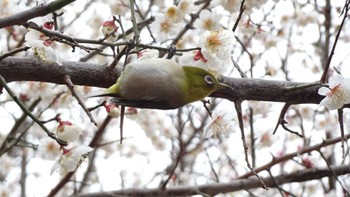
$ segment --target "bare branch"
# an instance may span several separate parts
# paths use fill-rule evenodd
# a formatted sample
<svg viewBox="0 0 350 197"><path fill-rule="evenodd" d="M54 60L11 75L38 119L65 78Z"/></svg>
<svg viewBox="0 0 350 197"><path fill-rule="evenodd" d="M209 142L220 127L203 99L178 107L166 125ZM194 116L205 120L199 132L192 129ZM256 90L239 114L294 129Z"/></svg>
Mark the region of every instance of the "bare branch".
<svg viewBox="0 0 350 197"><path fill-rule="evenodd" d="M296 152L290 153L280 157L274 157L273 160L268 163L264 165L254 169L257 173L261 171L269 169L273 166L277 164L288 160L299 155L301 155L305 153L309 153L313 151L321 149L323 147L329 146L339 142L342 140L346 140L350 138L350 134L347 135L343 137L345 138L340 137L328 140L326 140L319 144L313 145L315 146L306 147ZM251 173L253 172L249 172L245 174L238 177L241 178L247 178L255 174Z"/></svg>
<svg viewBox="0 0 350 197"><path fill-rule="evenodd" d="M145 197L152 196L186 196L200 194L207 194L211 196L221 193L224 193L251 189L260 187L261 185L260 181L256 177L248 179L240 179L232 181L229 183L213 183L204 185L196 186L184 186L180 187L168 188L163 191L158 188L151 189L139 188L133 188L114 191L106 192L93 193L77 195L77 197L97 197L101 196L108 197L112 197L121 195L128 196L141 196ZM330 171L328 167L322 168L307 169L288 174L273 177L262 178L268 187L277 187L276 182L281 185L287 183L300 182L319 179L335 174L338 176L350 173L350 167L347 165L343 165L339 166L331 166L332 171Z"/></svg>
<svg viewBox="0 0 350 197"><path fill-rule="evenodd" d="M33 18L44 16L50 13L58 10L71 3L75 1L76 0L57 0L47 4L41 4L35 7L8 17L7 17L0 19L0 29L6 27L14 25L20 25Z"/></svg>
<svg viewBox="0 0 350 197"><path fill-rule="evenodd" d="M118 67L113 70L108 70L105 65L79 62L65 62L60 66L54 63L43 62L32 58L24 58L8 57L0 62L0 72L7 82L20 81L37 81L54 83L59 84L66 84L62 77L66 74L70 75L72 82L76 85L81 85L99 87L108 87L115 83L115 82L122 70L122 69ZM238 100L252 100L278 102L285 102L293 104L310 103L317 104L324 98L318 94L318 89L323 85L318 83L309 83L282 81L245 78L237 78L221 77L220 80L225 83L233 87L233 90L222 90L214 92L211 97L223 98L228 99L233 101Z"/></svg>
<svg viewBox="0 0 350 197"><path fill-rule="evenodd" d="M7 85L6 82L2 76L0 74L0 85L4 87L8 93L12 98L18 105L24 113L25 113L35 122L46 132L48 136L55 140L56 142L62 146L66 146L67 144L67 142L61 140L56 137L56 135L47 129L44 124L42 124L40 120L30 112L30 111L18 98Z"/></svg>
<svg viewBox="0 0 350 197"><path fill-rule="evenodd" d="M65 81L68 88L70 89L71 93L76 99L83 109L90 119L92 123L94 123L97 127L97 123L90 112L87 108L86 106L80 97L77 93L74 88L74 84L73 84L69 75L65 74L64 77L64 81Z"/></svg>

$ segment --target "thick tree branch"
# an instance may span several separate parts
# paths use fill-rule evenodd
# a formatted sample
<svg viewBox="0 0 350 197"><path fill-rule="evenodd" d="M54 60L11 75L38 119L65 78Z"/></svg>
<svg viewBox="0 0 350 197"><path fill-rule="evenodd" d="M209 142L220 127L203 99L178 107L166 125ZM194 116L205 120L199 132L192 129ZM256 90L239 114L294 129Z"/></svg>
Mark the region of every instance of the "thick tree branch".
<svg viewBox="0 0 350 197"><path fill-rule="evenodd" d="M75 1L76 0L57 0L47 4L41 4L37 6L22 12L3 18L0 19L0 29L6 27L14 25L20 25L33 18L44 16L50 13L60 9L65 6Z"/></svg>
<svg viewBox="0 0 350 197"><path fill-rule="evenodd" d="M26 58L8 57L0 62L0 74L5 78L7 82L20 81L39 81L60 84L65 84L63 77L66 73L70 76L72 81L75 85L81 85L99 87L108 87L113 84L114 84L122 69L118 67L111 71L104 65L79 62L64 62L62 66L52 63L47 63L31 58ZM221 81L232 86L234 90L224 90L215 92L210 96L215 97L228 99L233 101L242 100L252 100L278 102L287 102L291 104L313 103L317 104L324 98L318 94L318 89L322 86L318 83L307 83L269 80L246 78L234 78L222 77Z"/></svg>
<svg viewBox="0 0 350 197"><path fill-rule="evenodd" d="M68 74L75 85L81 85L101 87L107 87L114 83L117 77L117 75L121 70L111 72L103 65L86 63L78 62L66 62L61 66L54 63L49 63L30 58L16 58L10 57L0 61L0 74L4 77L7 82L20 81L38 81L54 83L61 84L65 84L64 77L65 74Z"/></svg>
<svg viewBox="0 0 350 197"><path fill-rule="evenodd" d="M126 189L116 191L106 192L93 193L78 195L80 197L88 197L92 196L96 197L101 196L107 197L118 196L118 195L146 197L149 196L186 196L191 195L202 194L215 195L221 193L225 193L256 188L258 188L261 186L261 182L255 177L247 179L240 179L232 181L229 183L213 183L204 185L196 186L187 186L168 188L163 191L157 188L153 189L136 188ZM293 173L272 177L262 178L268 187L277 187L277 183L280 185L287 183L297 182L301 182L320 179L324 177L333 176L334 174L338 176L350 173L350 169L349 165L343 165L339 166L331 166L332 172L328 167L324 168L317 168L301 170Z"/></svg>

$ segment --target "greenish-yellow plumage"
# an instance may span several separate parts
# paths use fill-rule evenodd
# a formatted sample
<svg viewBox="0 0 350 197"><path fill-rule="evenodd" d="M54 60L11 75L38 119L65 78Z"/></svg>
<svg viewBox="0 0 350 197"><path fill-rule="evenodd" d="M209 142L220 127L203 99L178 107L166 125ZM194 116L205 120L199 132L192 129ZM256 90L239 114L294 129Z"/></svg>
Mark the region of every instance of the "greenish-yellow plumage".
<svg viewBox="0 0 350 197"><path fill-rule="evenodd" d="M153 58L133 62L127 65L115 84L108 88L105 93L97 96L109 95L117 98L111 99L118 104L143 108L166 109L172 109L180 107L192 102L202 99L218 89L231 88L230 86L219 82L212 74L205 70L197 67L181 66L169 59Z"/></svg>

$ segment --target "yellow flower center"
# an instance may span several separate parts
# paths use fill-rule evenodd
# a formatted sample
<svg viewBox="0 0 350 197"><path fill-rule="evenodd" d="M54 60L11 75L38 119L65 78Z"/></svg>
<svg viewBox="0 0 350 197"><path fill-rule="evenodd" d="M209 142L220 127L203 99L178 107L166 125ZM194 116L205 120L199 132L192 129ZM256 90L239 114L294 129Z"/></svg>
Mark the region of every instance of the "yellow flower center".
<svg viewBox="0 0 350 197"><path fill-rule="evenodd" d="M165 21L161 23L160 22L161 31L164 32L169 32L170 30L171 24L170 26L169 22Z"/></svg>
<svg viewBox="0 0 350 197"><path fill-rule="evenodd" d="M207 38L207 46L213 49L217 48L218 46L222 45L222 43L220 39L219 40L218 32L215 32L213 33L209 36Z"/></svg>
<svg viewBox="0 0 350 197"><path fill-rule="evenodd" d="M203 28L208 30L212 30L211 29L213 26L214 22L210 19L209 19L205 21L203 25Z"/></svg>
<svg viewBox="0 0 350 197"><path fill-rule="evenodd" d="M48 151L52 152L56 150L57 148L56 144L52 142L48 143L46 146Z"/></svg>
<svg viewBox="0 0 350 197"><path fill-rule="evenodd" d="M173 16L174 18L177 12L175 7L171 7L167 9L166 14L167 16L172 18Z"/></svg>
<svg viewBox="0 0 350 197"><path fill-rule="evenodd" d="M339 83L338 85L334 87L331 89L330 90L329 94L328 92L327 95L329 97L340 97L341 95L340 96L341 92L340 88L341 90L340 85Z"/></svg>

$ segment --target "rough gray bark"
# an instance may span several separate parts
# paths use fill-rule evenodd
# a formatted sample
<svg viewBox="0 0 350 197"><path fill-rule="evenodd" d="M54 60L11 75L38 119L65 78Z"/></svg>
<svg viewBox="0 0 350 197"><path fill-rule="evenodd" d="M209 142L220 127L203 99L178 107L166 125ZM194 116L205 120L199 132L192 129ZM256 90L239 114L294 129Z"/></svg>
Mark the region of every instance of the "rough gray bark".
<svg viewBox="0 0 350 197"><path fill-rule="evenodd" d="M114 83L121 72L121 68L117 68L113 70L109 70L106 65L78 62L64 62L61 66L56 64L44 62L31 58L26 58L8 57L0 62L0 74L4 77L7 82L22 81L37 81L54 83L59 84L65 84L63 76L67 73L75 85L81 85L107 88ZM318 90L322 85L318 83L309 83L282 81L266 80L261 79L237 78L222 77L222 81L233 87L233 90L224 90L215 92L210 96L228 99L233 101L242 100L252 100L278 102L285 102L293 104L312 103L318 104L323 97L318 94Z"/></svg>
<svg viewBox="0 0 350 197"><path fill-rule="evenodd" d="M243 190L247 190L255 188L259 188L261 185L260 181L255 177L250 177L252 178L234 180L229 183L215 183L197 186L183 186L168 188L162 191L161 189L157 188L151 189L147 189L133 188L114 191L84 194L78 195L78 197L95 197L102 196L106 197L119 196L136 196L140 197L163 196L184 196L200 194L206 194L211 196L222 193L226 193ZM265 184L269 187L277 187L283 184L287 183L308 181L321 179L321 178L334 175L334 174L338 176L350 173L350 165L342 165L340 166L335 166L331 167L332 171L328 168L324 168L316 169L317 168L301 170L293 173L271 177L263 178Z"/></svg>

